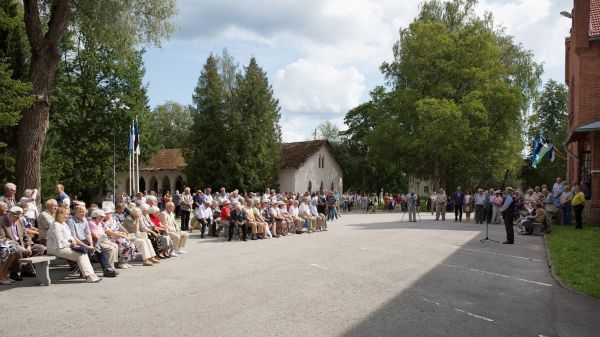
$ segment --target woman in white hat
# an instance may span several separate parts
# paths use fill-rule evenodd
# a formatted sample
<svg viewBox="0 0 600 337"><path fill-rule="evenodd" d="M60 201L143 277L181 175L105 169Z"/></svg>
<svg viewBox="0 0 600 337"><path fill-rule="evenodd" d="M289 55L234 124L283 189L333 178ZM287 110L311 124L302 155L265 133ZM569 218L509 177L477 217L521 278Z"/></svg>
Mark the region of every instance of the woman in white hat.
<svg viewBox="0 0 600 337"><path fill-rule="evenodd" d="M128 232L121 226L120 222L116 221L113 217L114 212L112 208L103 209L105 216L102 222L102 226L106 234L111 240L113 242L118 245L118 255L116 268L121 269L125 269L133 267L127 263L135 259L136 249L134 242L130 241Z"/></svg>

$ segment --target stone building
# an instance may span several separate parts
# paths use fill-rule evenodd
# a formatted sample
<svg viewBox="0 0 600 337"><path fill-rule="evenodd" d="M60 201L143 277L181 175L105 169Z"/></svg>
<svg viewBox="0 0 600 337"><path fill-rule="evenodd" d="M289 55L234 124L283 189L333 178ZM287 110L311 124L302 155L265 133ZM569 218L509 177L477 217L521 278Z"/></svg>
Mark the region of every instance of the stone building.
<svg viewBox="0 0 600 337"><path fill-rule="evenodd" d="M343 189L343 173L341 167L332 151L331 146L327 140L316 140L314 141L308 141L282 144L282 165L279 176L279 190L282 192L296 192L301 193L307 191L313 192L322 189L334 190L342 193Z"/></svg>
<svg viewBox="0 0 600 337"><path fill-rule="evenodd" d="M140 178L139 185L140 191L155 191L161 193L165 193L170 190L172 193L176 189L181 191L186 181L186 176L181 170L185 165L185 161L181 149L165 149L156 153L150 162L144 164L140 163ZM123 192L128 192L129 186L129 172L119 172L117 175L117 192L119 196Z"/></svg>
<svg viewBox="0 0 600 337"><path fill-rule="evenodd" d="M279 190L285 192L293 192L316 191L321 188L337 190L341 192L343 188L343 174L340 166L332 152L329 142L321 140L282 144L282 166L279 176ZM169 190L173 193L175 189L181 191L186 183L186 176L181 170L186 164L181 149L165 149L158 152L149 163L140 165L140 191L155 191L162 194ZM129 172L118 172L117 177L117 194L128 191L129 181Z"/></svg>
<svg viewBox="0 0 600 337"><path fill-rule="evenodd" d="M569 182L579 181L589 184L592 193L590 210L588 214L596 219L600 218L600 0L575 0L572 14L572 26L570 35L565 42L566 51L565 80L569 90L569 106L568 139L566 144L568 155L568 174L567 178Z"/></svg>

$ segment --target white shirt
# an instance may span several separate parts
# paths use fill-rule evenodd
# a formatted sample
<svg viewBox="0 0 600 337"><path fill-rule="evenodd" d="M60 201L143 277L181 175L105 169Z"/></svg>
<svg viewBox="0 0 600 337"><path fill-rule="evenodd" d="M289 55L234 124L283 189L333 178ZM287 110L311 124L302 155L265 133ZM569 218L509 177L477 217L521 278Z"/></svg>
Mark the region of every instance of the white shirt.
<svg viewBox="0 0 600 337"><path fill-rule="evenodd" d="M61 224L54 221L50 226L46 237L47 241L47 247L48 253L52 255L56 253L61 249L65 248L70 247L71 242L68 240L75 241L72 235L68 225L65 223Z"/></svg>
<svg viewBox="0 0 600 337"><path fill-rule="evenodd" d="M294 217L299 217L299 211L298 207L292 205L290 208L289 213Z"/></svg>
<svg viewBox="0 0 600 337"><path fill-rule="evenodd" d="M28 211L23 215L26 217L30 219L35 219L39 216L39 212L36 204L34 199L25 197L20 198L20 203L27 203L28 207Z"/></svg>
<svg viewBox="0 0 600 337"><path fill-rule="evenodd" d="M308 204L302 203L301 205L300 203L299 209L298 209L300 217L307 215L310 215L310 211L309 206Z"/></svg>
<svg viewBox="0 0 600 337"><path fill-rule="evenodd" d="M197 210L197 218L202 219L212 219L213 215L213 212L211 208L210 207L206 207L203 205L201 205Z"/></svg>

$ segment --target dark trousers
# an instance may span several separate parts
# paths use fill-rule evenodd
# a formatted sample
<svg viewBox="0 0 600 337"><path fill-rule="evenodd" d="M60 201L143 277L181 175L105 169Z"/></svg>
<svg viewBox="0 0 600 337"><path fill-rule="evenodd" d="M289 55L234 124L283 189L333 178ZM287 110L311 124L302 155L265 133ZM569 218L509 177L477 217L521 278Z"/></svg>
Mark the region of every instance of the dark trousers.
<svg viewBox="0 0 600 337"><path fill-rule="evenodd" d="M233 237L234 231L236 226L238 226L235 221L230 221L229 230L229 234L228 238L230 242L231 241ZM240 237L244 240L246 240L247 236L247 226L244 224L239 225L242 231L242 237Z"/></svg>
<svg viewBox="0 0 600 337"><path fill-rule="evenodd" d="M455 207L455 221L458 220L462 221L463 207L463 205L462 204L458 205L458 203Z"/></svg>
<svg viewBox="0 0 600 337"><path fill-rule="evenodd" d="M181 215L180 216L181 209L180 205L176 205L175 208L175 213L176 217L180 217Z"/></svg>
<svg viewBox="0 0 600 337"><path fill-rule="evenodd" d="M216 227L213 219L198 219L198 220L201 225L201 236L203 237L206 230L207 226L209 227L209 235L212 236L216 236Z"/></svg>
<svg viewBox="0 0 600 337"><path fill-rule="evenodd" d="M188 210L181 210L181 230L184 231L188 230L189 228L190 215L190 211Z"/></svg>
<svg viewBox="0 0 600 337"><path fill-rule="evenodd" d="M503 213L503 217L507 236L507 241L510 243L514 243L514 233L513 226L514 216L514 212L510 211L507 211Z"/></svg>
<svg viewBox="0 0 600 337"><path fill-rule="evenodd" d="M576 227L578 229L582 229L582 214L584 207L583 203L579 205L573 206L573 209L575 213Z"/></svg>
<svg viewBox="0 0 600 337"><path fill-rule="evenodd" d="M478 205L475 205L475 217L476 223L480 223L483 224L485 217L485 209L484 205Z"/></svg>
<svg viewBox="0 0 600 337"><path fill-rule="evenodd" d="M14 260L10 268L10 273L17 273L21 272L21 264L18 260L25 257L20 251L21 250L17 250L17 256ZM35 244L31 246L32 255L30 256L43 256L46 248L45 246L39 244ZM29 264L25 266L25 271L30 272L34 272L34 271L33 267Z"/></svg>
<svg viewBox="0 0 600 337"><path fill-rule="evenodd" d="M107 254L103 251L99 251L101 252L89 253L88 251L88 256L91 260L95 253L98 257L103 270L113 269L115 267L110 265L109 260ZM86 240L80 240L87 245L89 245L88 241Z"/></svg>

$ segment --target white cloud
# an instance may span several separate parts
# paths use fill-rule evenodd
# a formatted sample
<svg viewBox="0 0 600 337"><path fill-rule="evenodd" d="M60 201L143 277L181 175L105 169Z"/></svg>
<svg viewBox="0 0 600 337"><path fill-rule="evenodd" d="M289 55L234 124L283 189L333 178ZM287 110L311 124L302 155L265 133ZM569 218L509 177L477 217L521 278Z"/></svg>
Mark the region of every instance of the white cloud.
<svg viewBox="0 0 600 337"><path fill-rule="evenodd" d="M336 115L344 114L350 109L360 103L365 89L364 77L355 67L338 68L330 64L320 63L319 61L302 58L278 71L276 81L274 85L275 92L280 101L282 109L294 113L301 113L305 115L316 115L321 116L329 114Z"/></svg>
<svg viewBox="0 0 600 337"><path fill-rule="evenodd" d="M250 0L179 0L180 13L177 22L181 30L174 35L173 43L206 46L220 46L214 52L218 53L223 46L245 51L238 59L242 63L253 54L270 75L276 97L281 101L284 140L300 140L308 138L320 121L331 120L343 129L342 119L346 111L368 99L368 91L383 81L378 65L392 59L392 46L398 38L398 30L408 25L418 13L418 8L422 0ZM526 48L532 50L537 61L545 64L546 78L562 79L564 67L564 37L568 34L570 22L557 14L562 10L570 10L573 1L555 0L481 0L476 10L480 14L487 10L493 13L496 23L506 27L506 31Z"/></svg>

